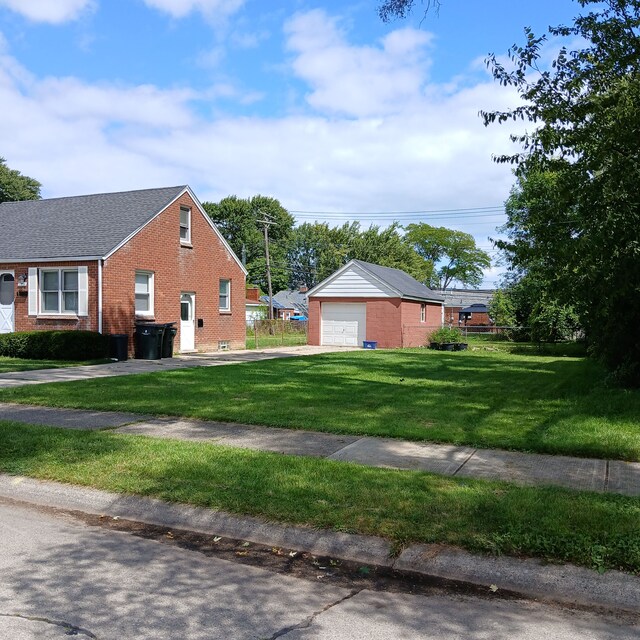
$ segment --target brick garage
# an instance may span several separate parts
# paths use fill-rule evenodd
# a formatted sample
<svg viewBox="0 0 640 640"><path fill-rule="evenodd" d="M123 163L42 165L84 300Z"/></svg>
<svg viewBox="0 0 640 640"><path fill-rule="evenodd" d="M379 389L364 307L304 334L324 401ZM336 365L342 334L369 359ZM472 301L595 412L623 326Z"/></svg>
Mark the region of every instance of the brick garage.
<svg viewBox="0 0 640 640"><path fill-rule="evenodd" d="M375 341L380 348L412 347L425 345L429 333L442 325L442 298L403 271L357 260L353 260L310 291L308 295L309 309L309 345L362 346L363 341Z"/></svg>
<svg viewBox="0 0 640 640"><path fill-rule="evenodd" d="M222 345L237 348L245 347L245 270L204 211L188 186L4 204L0 205L0 222L7 228L22 228L20 238L0 240L0 278L5 289L13 288L13 305L0 305L4 320L0 330L81 329L132 335L136 319L161 323L175 322L178 330L174 350L216 350ZM181 315L190 304L191 320L181 321ZM192 340L183 341L193 328Z"/></svg>

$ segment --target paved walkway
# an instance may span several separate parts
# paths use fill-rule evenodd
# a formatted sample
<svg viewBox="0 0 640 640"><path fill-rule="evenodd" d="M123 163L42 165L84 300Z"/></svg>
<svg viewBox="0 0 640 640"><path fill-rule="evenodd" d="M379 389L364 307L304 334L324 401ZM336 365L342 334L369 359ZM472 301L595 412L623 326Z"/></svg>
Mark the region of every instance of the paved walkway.
<svg viewBox="0 0 640 640"><path fill-rule="evenodd" d="M345 351L345 347L334 347L328 346L320 347L304 345L302 346L282 347L259 350L243 350L184 355L156 360L143 360L133 359L98 365L89 365L64 368L0 373L0 388L4 388L53 382L62 382L145 373L204 366L216 366L281 358L318 354L339 351Z"/></svg>
<svg viewBox="0 0 640 640"><path fill-rule="evenodd" d="M459 446L409 442L395 439L341 435L286 429L175 418L156 418L139 414L61 409L14 404L0 403L0 419L75 429L110 430L117 433L206 442L236 447L298 455L312 456L378 467L426 471L448 476L502 480L524 485L556 485L573 489L615 493L631 496L640 496L640 463L533 454Z"/></svg>

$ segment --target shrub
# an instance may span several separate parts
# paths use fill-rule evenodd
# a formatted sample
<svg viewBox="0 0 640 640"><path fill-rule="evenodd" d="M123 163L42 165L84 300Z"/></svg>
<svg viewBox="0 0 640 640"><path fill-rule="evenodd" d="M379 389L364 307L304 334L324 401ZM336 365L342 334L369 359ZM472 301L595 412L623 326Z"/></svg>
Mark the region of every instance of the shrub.
<svg viewBox="0 0 640 640"><path fill-rule="evenodd" d="M446 343L458 343L462 342L462 332L458 328L450 327L443 327L433 332L429 337L429 341L441 344Z"/></svg>
<svg viewBox="0 0 640 640"><path fill-rule="evenodd" d="M108 355L108 337L97 332L72 330L74 331L41 331L19 332L0 335L0 356L4 356L28 359L87 360L103 358Z"/></svg>

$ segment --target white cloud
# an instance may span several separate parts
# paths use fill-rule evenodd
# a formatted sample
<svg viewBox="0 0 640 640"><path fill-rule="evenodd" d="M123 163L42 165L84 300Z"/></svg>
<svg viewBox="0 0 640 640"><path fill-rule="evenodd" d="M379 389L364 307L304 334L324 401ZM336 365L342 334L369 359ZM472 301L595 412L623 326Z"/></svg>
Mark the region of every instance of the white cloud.
<svg viewBox="0 0 640 640"><path fill-rule="evenodd" d="M44 22L54 24L59 24L77 19L82 13L93 8L95 4L94 0L0 0L0 6L4 6L34 22Z"/></svg>
<svg viewBox="0 0 640 640"><path fill-rule="evenodd" d="M426 53L432 39L429 33L411 28L396 30L385 37L378 46L350 46L335 20L319 9L303 14L299 14L289 21L285 28L288 49L294 53L292 67L296 75L309 84L311 91L307 97L309 104L320 111L334 112L358 117L405 111L408 103L419 101L430 64Z"/></svg>
<svg viewBox="0 0 640 640"><path fill-rule="evenodd" d="M198 12L215 21L219 21L223 20L237 12L244 4L246 0L144 0L145 4L148 6L170 14L173 18L182 18L193 12Z"/></svg>
<svg viewBox="0 0 640 640"><path fill-rule="evenodd" d="M352 46L336 23L324 14L315 12L297 18L286 25L292 65L307 84L314 109L277 117L223 115L218 101L248 103L261 97L250 90L242 94L233 79L197 93L188 89L92 83L69 77L36 78L9 54L0 52L0 104L9 105L0 121L0 137L8 164L41 181L45 197L189 183L202 200L217 200L231 193L243 197L260 193L277 197L289 209L321 211L404 211L487 206L503 203L513 179L509 168L491 162L491 155L510 151L509 126L484 128L478 115L480 109L505 109L517 103L517 95L487 79L470 87L444 89L427 81L429 35L405 29L392 32L375 47ZM459 224L438 219L437 225L454 226L474 234L484 245L498 223L497 219L462 220ZM357 87L345 97L343 70ZM202 115L198 108L203 100L212 115Z"/></svg>

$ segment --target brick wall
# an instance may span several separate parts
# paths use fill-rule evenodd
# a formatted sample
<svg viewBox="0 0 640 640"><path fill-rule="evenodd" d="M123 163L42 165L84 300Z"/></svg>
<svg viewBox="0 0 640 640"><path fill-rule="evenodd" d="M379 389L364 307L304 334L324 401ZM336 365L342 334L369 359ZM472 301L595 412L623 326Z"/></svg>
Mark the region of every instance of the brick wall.
<svg viewBox="0 0 640 640"><path fill-rule="evenodd" d="M79 262L61 261L59 262L6 263L0 263L0 271L12 271L14 275L15 296L14 301L14 331L51 330L98 330L97 313L97 262ZM18 286L19 276L27 277L29 267L53 269L54 268L76 268L80 266L87 266L88 276L88 316L72 317L57 317L52 315L28 316L28 286Z"/></svg>
<svg viewBox="0 0 640 640"><path fill-rule="evenodd" d="M366 340L376 341L379 348L398 348L404 346L421 346L425 344L425 329L428 325L432 329L441 325L441 304L427 304L426 311L426 320L424 324L420 322L421 315L421 303L393 298L321 298L311 297L309 303L308 342L312 345L321 345L321 303L331 302L342 303L366 303ZM403 325L418 325L415 330L411 329L405 337L403 333Z"/></svg>
<svg viewBox="0 0 640 640"><path fill-rule="evenodd" d="M195 294L195 348L200 351L218 349L218 341L229 341L231 348L245 348L245 275L201 214L189 195L185 193L126 244L105 261L103 272L103 329L105 333L133 333L135 321L135 300L134 293L135 273L138 269L154 273L154 321L159 323L176 322L178 330L174 345L177 352L180 344L180 297L182 292ZM181 205L191 208L191 246L182 246L180 242L179 225ZM231 312L219 311L219 279L229 279L231 283ZM197 319L202 319L203 327L197 327Z"/></svg>
<svg viewBox="0 0 640 640"><path fill-rule="evenodd" d="M425 321L421 322L421 302L405 300L402 303L402 346L407 347L416 347L425 346L429 335L442 324L442 305L434 303L426 303L425 312Z"/></svg>
<svg viewBox="0 0 640 640"><path fill-rule="evenodd" d="M476 312L472 313L472 317L466 321L459 322L459 312L466 307L459 306L455 307L445 307L445 324L450 324L453 326L487 326L492 324L488 313L480 313Z"/></svg>

